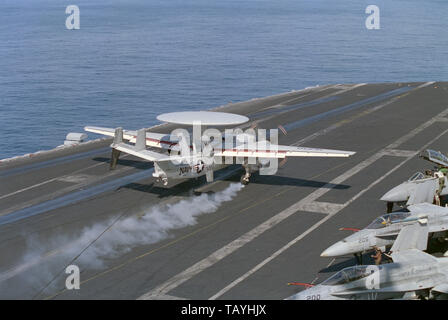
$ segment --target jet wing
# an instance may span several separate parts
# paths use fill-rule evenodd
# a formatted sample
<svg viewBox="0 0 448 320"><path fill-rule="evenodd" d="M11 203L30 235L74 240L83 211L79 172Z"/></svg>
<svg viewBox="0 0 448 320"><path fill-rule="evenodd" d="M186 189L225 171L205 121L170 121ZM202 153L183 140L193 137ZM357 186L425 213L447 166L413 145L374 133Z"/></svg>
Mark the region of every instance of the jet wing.
<svg viewBox="0 0 448 320"><path fill-rule="evenodd" d="M178 143L178 139L171 139L170 135L158 133L146 132L146 146L164 149L169 149ZM115 128L109 128L99 127L87 126L83 128L86 131L95 133L107 136L114 137L115 132ZM128 141L132 143L136 143L137 131L131 130L123 130L123 139Z"/></svg>
<svg viewBox="0 0 448 320"><path fill-rule="evenodd" d="M215 149L214 157L246 157L269 158L301 157L348 157L354 154L356 152L327 149L310 148L278 145L274 145L270 144L265 141L260 141L249 147L246 143L232 148L224 148L220 150Z"/></svg>

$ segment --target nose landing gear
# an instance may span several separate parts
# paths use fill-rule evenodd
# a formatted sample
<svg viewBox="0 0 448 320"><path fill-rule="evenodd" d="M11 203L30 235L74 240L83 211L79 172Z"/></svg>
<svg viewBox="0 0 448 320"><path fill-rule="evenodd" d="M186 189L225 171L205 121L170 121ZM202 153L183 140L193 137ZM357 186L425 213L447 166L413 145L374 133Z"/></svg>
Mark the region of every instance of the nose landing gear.
<svg viewBox="0 0 448 320"><path fill-rule="evenodd" d="M241 184L245 185L249 184L250 180L251 172L250 168L248 164L243 164L243 166L245 170L245 174L241 176L240 183L241 181Z"/></svg>

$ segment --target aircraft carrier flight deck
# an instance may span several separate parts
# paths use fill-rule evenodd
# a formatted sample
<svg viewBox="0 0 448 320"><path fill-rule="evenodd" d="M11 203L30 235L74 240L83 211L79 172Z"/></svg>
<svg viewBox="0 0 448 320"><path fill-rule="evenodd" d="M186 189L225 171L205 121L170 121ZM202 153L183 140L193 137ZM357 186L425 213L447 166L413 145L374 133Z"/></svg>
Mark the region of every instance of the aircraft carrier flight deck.
<svg viewBox="0 0 448 320"><path fill-rule="evenodd" d="M338 270L355 264L355 258L322 258L321 251L350 234L340 228L363 228L376 217L386 212L385 203L379 200L384 193L429 165L417 155L428 148L447 152L448 124L448 82L353 84L326 85L223 106L214 110L246 115L250 120L243 128L256 124L259 128L272 129L281 125L287 133L279 135L279 144L356 151L350 158L291 158L273 175L252 175L250 184L241 187L242 166L231 166L215 173L215 181L207 184L204 176L198 179L172 180L165 186L152 177L152 164L128 155L121 157L115 170L109 169L111 139L102 139L0 163L0 299L284 299L303 289L287 284L291 282L320 283ZM80 266L80 290L66 290L67 265ZM150 130L167 133L174 129L173 124L164 124ZM100 118L85 125L101 125Z"/></svg>

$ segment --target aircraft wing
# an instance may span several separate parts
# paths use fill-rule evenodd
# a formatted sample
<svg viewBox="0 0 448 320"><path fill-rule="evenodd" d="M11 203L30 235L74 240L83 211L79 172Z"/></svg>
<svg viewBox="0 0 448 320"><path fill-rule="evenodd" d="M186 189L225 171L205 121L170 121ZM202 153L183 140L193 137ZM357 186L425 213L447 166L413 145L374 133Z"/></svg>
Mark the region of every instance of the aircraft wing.
<svg viewBox="0 0 448 320"><path fill-rule="evenodd" d="M269 158L301 157L347 157L354 154L356 152L327 149L310 148L278 145L273 145L262 141L255 143L250 147L246 144L240 145L233 148L224 148L220 150L215 150L214 157L246 157Z"/></svg>
<svg viewBox="0 0 448 320"><path fill-rule="evenodd" d="M168 149L178 143L177 139L173 140L170 135L158 133L146 132L146 146L164 149ZM115 129L113 128L95 127L91 126L87 126L83 128L86 131L95 133L107 136L114 137L115 133ZM136 143L137 131L131 130L123 130L123 140L126 140L132 143Z"/></svg>

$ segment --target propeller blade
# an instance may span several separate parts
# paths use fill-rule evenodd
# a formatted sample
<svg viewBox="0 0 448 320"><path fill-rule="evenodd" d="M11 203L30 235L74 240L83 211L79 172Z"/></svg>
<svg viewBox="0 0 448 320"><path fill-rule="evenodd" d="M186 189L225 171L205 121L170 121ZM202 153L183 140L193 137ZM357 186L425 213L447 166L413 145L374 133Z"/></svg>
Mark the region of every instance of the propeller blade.
<svg viewBox="0 0 448 320"><path fill-rule="evenodd" d="M286 137L287 133L287 132L285 128L281 125L278 126L278 127Z"/></svg>
<svg viewBox="0 0 448 320"><path fill-rule="evenodd" d="M288 158L286 156L279 164L279 166L280 168L284 166L286 163Z"/></svg>
<svg viewBox="0 0 448 320"><path fill-rule="evenodd" d="M186 140L186 138L183 134L182 136L181 134L179 142L180 151L180 155L183 157L189 157L190 155L190 148L189 144Z"/></svg>
<svg viewBox="0 0 448 320"><path fill-rule="evenodd" d="M250 125L250 129L254 129L258 127L258 123L257 122L253 122L251 126Z"/></svg>

